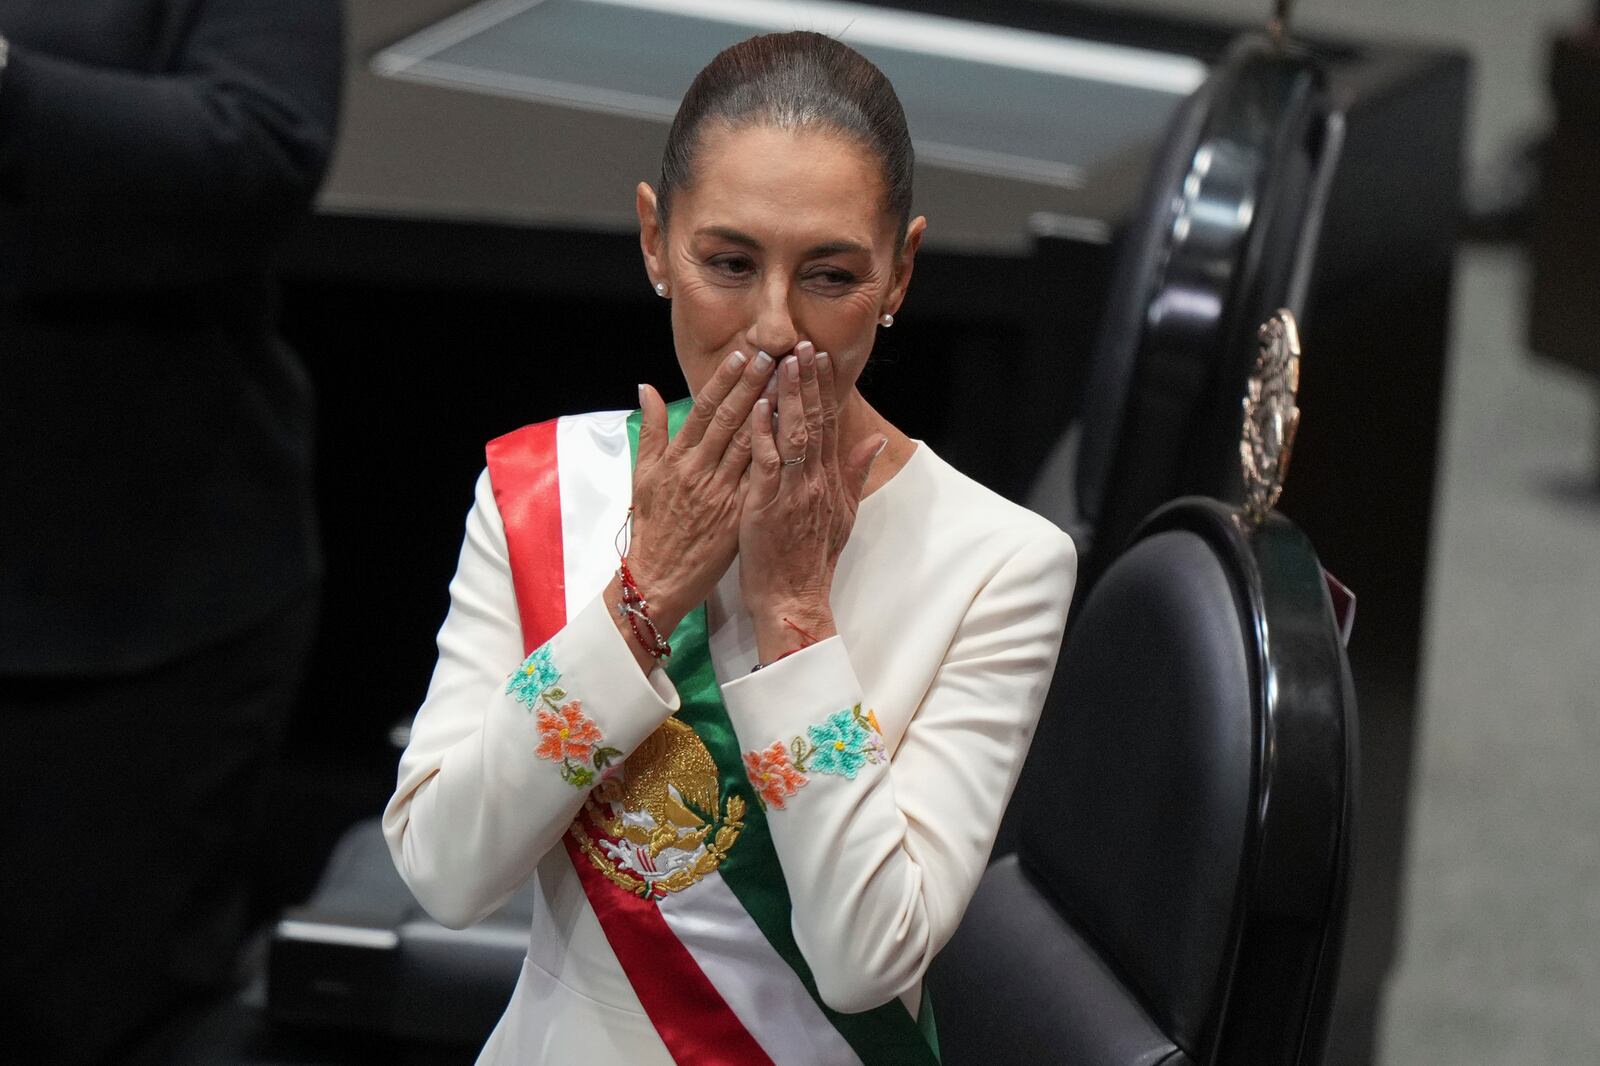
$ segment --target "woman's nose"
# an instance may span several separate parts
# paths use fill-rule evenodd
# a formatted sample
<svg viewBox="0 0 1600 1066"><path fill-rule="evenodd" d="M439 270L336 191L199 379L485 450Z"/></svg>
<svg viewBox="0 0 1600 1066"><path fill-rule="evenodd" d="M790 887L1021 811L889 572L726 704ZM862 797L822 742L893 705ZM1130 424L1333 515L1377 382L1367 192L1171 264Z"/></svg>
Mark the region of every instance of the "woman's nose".
<svg viewBox="0 0 1600 1066"><path fill-rule="evenodd" d="M753 322L747 333L747 339L752 348L763 351L775 357L781 357L792 350L799 338L789 303L790 292L787 283L775 279L761 288Z"/></svg>

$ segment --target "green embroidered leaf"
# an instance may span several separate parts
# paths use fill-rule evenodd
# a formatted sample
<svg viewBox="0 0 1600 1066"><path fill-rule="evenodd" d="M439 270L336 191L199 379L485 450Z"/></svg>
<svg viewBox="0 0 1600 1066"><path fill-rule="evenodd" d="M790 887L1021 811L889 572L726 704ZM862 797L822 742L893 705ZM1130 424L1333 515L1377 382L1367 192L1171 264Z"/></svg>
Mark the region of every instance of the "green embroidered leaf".
<svg viewBox="0 0 1600 1066"><path fill-rule="evenodd" d="M619 749L611 747L602 747L596 751L593 760L594 765L597 770L604 769L622 756Z"/></svg>

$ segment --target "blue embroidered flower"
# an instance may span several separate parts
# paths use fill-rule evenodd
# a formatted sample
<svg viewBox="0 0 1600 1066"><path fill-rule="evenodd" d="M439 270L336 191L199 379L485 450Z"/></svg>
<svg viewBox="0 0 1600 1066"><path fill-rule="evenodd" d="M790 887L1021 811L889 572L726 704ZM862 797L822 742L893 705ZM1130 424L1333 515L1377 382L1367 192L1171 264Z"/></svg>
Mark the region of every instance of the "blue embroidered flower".
<svg viewBox="0 0 1600 1066"><path fill-rule="evenodd" d="M861 766L869 760L867 750L873 734L858 721L859 708L840 710L829 716L822 725L807 726L807 733L813 747L808 760L810 770L854 779Z"/></svg>
<svg viewBox="0 0 1600 1066"><path fill-rule="evenodd" d="M535 650L509 679L506 692L518 701L531 708L544 692L557 684L561 675L552 660L548 643Z"/></svg>
<svg viewBox="0 0 1600 1066"><path fill-rule="evenodd" d="M858 705L833 713L821 724L807 727L805 736L797 735L790 740L787 752L781 740L763 752L746 752L744 757L752 786L763 809L785 807L783 800L805 784L809 773L824 773L854 780L863 764L887 764L889 757L875 713Z"/></svg>

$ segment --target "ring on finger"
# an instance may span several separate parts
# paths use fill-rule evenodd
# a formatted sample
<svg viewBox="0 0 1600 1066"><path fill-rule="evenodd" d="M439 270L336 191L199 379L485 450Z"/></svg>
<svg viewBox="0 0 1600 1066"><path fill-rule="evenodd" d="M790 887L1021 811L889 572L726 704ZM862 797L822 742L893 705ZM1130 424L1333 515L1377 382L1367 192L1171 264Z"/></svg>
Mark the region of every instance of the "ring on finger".
<svg viewBox="0 0 1600 1066"><path fill-rule="evenodd" d="M794 466L802 464L806 461L806 455L802 454L795 457L782 459L781 465L785 467Z"/></svg>

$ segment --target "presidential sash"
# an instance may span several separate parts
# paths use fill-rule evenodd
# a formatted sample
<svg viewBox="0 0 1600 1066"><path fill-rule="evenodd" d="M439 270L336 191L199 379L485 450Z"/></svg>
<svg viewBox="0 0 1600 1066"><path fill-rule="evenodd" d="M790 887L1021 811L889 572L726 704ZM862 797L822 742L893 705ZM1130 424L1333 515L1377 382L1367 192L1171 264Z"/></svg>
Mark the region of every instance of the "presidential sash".
<svg viewBox="0 0 1600 1066"><path fill-rule="evenodd" d="M825 1006L792 933L790 899L761 804L756 801L713 670L703 604L674 631L668 674L680 697L680 710L592 788L563 842L603 930L648 1016L679 1066L811 1066L837 1063L870 1066L934 1066L938 1059L927 992L916 1022L898 999L866 1013L843 1014ZM532 655L608 582L618 563L613 539L629 508L640 415L614 412L563 418L520 429L487 445L489 476L504 525L526 652ZM669 406L669 429L675 434L690 408L687 401Z"/></svg>

